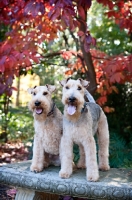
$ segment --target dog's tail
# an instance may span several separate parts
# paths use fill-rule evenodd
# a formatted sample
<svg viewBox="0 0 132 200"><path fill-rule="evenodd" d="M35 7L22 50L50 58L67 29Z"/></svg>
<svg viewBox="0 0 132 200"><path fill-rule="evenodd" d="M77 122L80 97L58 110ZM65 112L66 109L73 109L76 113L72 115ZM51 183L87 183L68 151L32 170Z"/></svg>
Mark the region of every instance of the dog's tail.
<svg viewBox="0 0 132 200"><path fill-rule="evenodd" d="M86 90L85 91L85 95L89 101L89 102L96 103L92 95Z"/></svg>

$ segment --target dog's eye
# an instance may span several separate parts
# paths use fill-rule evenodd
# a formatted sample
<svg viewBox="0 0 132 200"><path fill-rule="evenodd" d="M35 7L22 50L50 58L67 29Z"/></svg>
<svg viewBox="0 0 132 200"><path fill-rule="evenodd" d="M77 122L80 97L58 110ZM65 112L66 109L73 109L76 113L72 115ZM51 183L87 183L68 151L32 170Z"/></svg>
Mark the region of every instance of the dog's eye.
<svg viewBox="0 0 132 200"><path fill-rule="evenodd" d="M35 96L36 94L34 91L33 95Z"/></svg>
<svg viewBox="0 0 132 200"><path fill-rule="evenodd" d="M79 85L77 90L81 90L82 89Z"/></svg>
<svg viewBox="0 0 132 200"><path fill-rule="evenodd" d="M68 85L67 87L66 85L66 89L69 89Z"/></svg>
<svg viewBox="0 0 132 200"><path fill-rule="evenodd" d="M48 93L47 92L43 92L43 95L47 95Z"/></svg>

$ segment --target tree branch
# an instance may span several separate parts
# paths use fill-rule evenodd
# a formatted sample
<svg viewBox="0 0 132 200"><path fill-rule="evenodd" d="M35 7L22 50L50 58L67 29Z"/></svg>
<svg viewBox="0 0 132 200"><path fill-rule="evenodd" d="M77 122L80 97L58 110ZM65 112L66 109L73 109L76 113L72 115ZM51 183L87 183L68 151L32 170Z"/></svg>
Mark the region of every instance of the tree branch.
<svg viewBox="0 0 132 200"><path fill-rule="evenodd" d="M96 59L100 59L111 60L108 58L103 57L105 58L102 57L98 57L91 55L91 57Z"/></svg>
<svg viewBox="0 0 132 200"><path fill-rule="evenodd" d="M48 58L58 56L63 53L61 52L63 51L59 51L57 52L50 53L43 55L42 54L43 58Z"/></svg>
<svg viewBox="0 0 132 200"><path fill-rule="evenodd" d="M71 35L75 42L76 46L76 50L78 51L79 50L79 46L78 39L74 36L73 32L69 30Z"/></svg>

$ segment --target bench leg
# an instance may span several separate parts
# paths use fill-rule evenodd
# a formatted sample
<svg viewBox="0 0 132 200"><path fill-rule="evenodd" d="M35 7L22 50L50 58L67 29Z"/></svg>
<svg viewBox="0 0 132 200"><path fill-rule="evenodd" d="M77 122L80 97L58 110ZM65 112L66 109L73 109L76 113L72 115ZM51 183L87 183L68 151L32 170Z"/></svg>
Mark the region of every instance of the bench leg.
<svg viewBox="0 0 132 200"><path fill-rule="evenodd" d="M39 192L34 191L25 189L18 189L15 199L16 200L39 200L37 199L42 200L59 200L59 195L47 193Z"/></svg>
<svg viewBox="0 0 132 200"><path fill-rule="evenodd" d="M35 191L33 191L25 189L18 189L15 199L16 200L33 200L35 195Z"/></svg>

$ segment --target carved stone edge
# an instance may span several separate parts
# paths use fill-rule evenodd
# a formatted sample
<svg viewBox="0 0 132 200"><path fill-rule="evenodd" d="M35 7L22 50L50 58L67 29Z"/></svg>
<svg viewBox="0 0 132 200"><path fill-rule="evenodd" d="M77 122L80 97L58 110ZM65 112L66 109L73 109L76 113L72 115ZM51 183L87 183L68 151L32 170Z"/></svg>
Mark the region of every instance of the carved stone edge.
<svg viewBox="0 0 132 200"><path fill-rule="evenodd" d="M104 186L94 183L86 184L70 182L65 182L52 180L46 179L48 178L42 180L42 178L33 177L29 176L28 178L25 174L20 175L20 174L11 173L2 171L1 173L0 171L0 182L4 184L15 186L21 188L23 188L41 192L56 194L65 195L69 195L78 197L93 198L98 199L96 198L102 199L115 200L117 199L128 200L132 199L132 188L124 186L126 187L122 188L124 187L110 186Z"/></svg>

